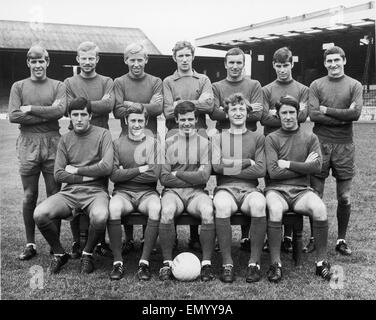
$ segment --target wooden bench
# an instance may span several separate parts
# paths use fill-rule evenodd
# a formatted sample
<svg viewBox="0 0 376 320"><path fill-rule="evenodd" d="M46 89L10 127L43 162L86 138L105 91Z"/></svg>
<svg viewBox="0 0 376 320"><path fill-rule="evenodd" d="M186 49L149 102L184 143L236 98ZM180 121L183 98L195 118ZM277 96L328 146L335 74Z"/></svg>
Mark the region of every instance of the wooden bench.
<svg viewBox="0 0 376 320"><path fill-rule="evenodd" d="M303 221L303 216L292 212L288 212L284 214L282 223L285 225L291 225L293 232L293 251L292 256L296 266L301 265L303 244L302 243ZM148 217L137 212L134 212L122 218L122 224L127 225L146 225L147 223ZM192 216L184 212L181 216L176 217L175 222L176 225L201 225L201 219ZM80 215L80 240L81 248L83 248L86 242L88 226L88 219L87 215ZM245 225L250 224L251 218L239 212L231 217L231 225Z"/></svg>

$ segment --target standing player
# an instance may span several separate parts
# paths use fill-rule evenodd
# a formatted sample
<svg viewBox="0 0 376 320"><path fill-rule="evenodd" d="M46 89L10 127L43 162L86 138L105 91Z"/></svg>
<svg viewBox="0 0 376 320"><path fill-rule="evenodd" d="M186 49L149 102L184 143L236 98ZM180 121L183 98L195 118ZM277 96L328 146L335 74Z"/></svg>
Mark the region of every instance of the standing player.
<svg viewBox="0 0 376 320"><path fill-rule="evenodd" d="M192 68L192 63L194 59L194 55L195 49L191 43L187 41L178 41L173 48L173 59L177 65L177 69L173 75L166 77L163 81L163 87L164 105L163 109L166 120L166 126L168 130L176 129L167 133L167 138L176 133L178 125L174 117L174 109L180 100L187 100L193 102L196 108L198 116L198 121L196 127L199 134L206 137L206 114L210 114L213 109L213 94L210 80L206 75L198 73ZM200 244L197 226L190 226L190 233L189 248L196 250L200 250Z"/></svg>
<svg viewBox="0 0 376 320"><path fill-rule="evenodd" d="M58 273L62 266L66 264L70 256L66 253L61 244L55 226L52 222L53 219L65 219L73 217L71 212L86 211L90 218L90 224L87 242L81 256L81 273L91 273L94 269L94 264L92 254L94 248L105 230L108 217L108 211L109 199L107 187L108 176L112 172L113 160L113 151L111 133L106 129L90 125L91 116L91 102L82 97L72 100L68 107L68 113L72 122L73 130L62 136L58 146L54 171L56 181L65 184L61 191L43 201L35 210L34 219L40 231L52 248L54 253L50 268L51 273Z"/></svg>
<svg viewBox="0 0 376 320"><path fill-rule="evenodd" d="M300 108L298 118L299 123L305 122L308 114L308 104L309 88L292 78L292 70L294 66L292 52L287 47L283 47L275 51L272 62L273 67L276 73L277 79L262 88L263 94L264 108L261 123L264 127L264 134L265 136L281 127L281 120L276 114L275 104L279 101L280 98L286 95L289 95L295 98L299 102ZM282 243L282 250L285 252L292 252L292 229L289 225L284 227L284 237Z"/></svg>
<svg viewBox="0 0 376 320"><path fill-rule="evenodd" d="M108 229L112 251L114 256L113 268L110 277L113 280L120 280L124 272L122 253L122 244L121 217L129 214L134 211L138 211L148 216L147 226L145 232L143 250L141 258L139 262L139 268L137 273L139 280L150 280L151 276L149 265L149 258L158 234L159 223L161 206L159 193L156 190L157 183L160 172L160 166L158 163L158 154L156 146L156 140L152 137L145 134L144 130L147 123L147 114L143 105L138 103L133 103L128 109L124 118L128 133L127 135L121 135L118 139L114 141L114 167L111 175L111 179L114 183L114 192L109 204L110 215L108 223Z"/></svg>
<svg viewBox="0 0 376 320"><path fill-rule="evenodd" d="M101 75L96 72L96 67L99 61L99 48L94 42L86 41L80 44L77 49L77 55L76 59L80 67L80 73L72 77L65 79L64 82L67 88L67 93L68 105L74 98L83 97L91 102L92 113L91 124L103 128L109 129L108 121L109 115L113 109L115 101L115 96L113 90L113 82L111 78ZM74 240L72 247L72 254L73 258L79 258L81 254L79 243L79 217L77 216L71 223L71 227ZM104 233L99 244L96 249L99 254L106 255L110 252L109 248L105 241L105 233ZM71 123L69 128L72 129Z"/></svg>
<svg viewBox="0 0 376 320"><path fill-rule="evenodd" d="M267 275L270 282L279 282L282 278L282 268L280 256L281 242L281 225L283 213L291 210L297 213L311 216L313 220L313 230L316 240L317 253L316 260L316 274L327 280L331 278L330 264L325 260L328 234L328 228L327 211L324 203L309 186L309 175L320 172L322 158L318 139L315 134L302 131L299 127L298 122L299 104L297 100L290 96L283 96L276 105L277 114L281 120L281 128L268 135L265 140L265 151L269 178L265 188L266 200L269 216L267 231L270 249L271 265Z"/></svg>
<svg viewBox="0 0 376 320"><path fill-rule="evenodd" d="M227 72L227 77L221 81L213 83L214 103L214 107L213 111L210 115L210 118L217 121L216 128L220 133L224 129L230 129L230 122L228 118L228 114L224 111L225 103L225 99L235 93L242 93L245 99L245 102L249 105L246 122L246 128L251 131L256 131L257 127L257 122L261 120L263 106L262 105L262 91L260 83L257 81L244 76L245 58L244 52L239 48L232 48L226 52L224 64ZM241 227L242 232L241 241L241 250L250 251L249 226L241 226Z"/></svg>
<svg viewBox="0 0 376 320"><path fill-rule="evenodd" d="M251 242L251 255L248 266L246 280L248 282L256 282L261 279L260 264L263 243L266 231L266 201L262 192L258 188L258 178L265 177L266 167L264 149L264 135L246 129L246 120L250 109L242 93L236 93L225 99L224 110L228 115L230 126L229 130L224 131L213 136L212 140L213 146L213 155L212 162L213 168L217 175L217 186L214 193L215 218L216 230L223 261L221 281L231 283L235 279L231 254L231 247L232 237L230 217L239 210L244 214L250 216L252 220L250 230Z"/></svg>
<svg viewBox="0 0 376 320"><path fill-rule="evenodd" d="M357 121L360 116L363 104L361 83L345 74L344 69L346 62L345 54L342 48L335 46L324 52L324 64L328 71L328 75L314 81L310 86L309 103L310 112L309 113L311 121L315 122L313 132L318 136L323 156L323 164L321 172L314 174L311 178L311 185L318 193L322 198L324 189L325 181L329 174L329 170L332 169L332 175L336 178L337 204L338 237L335 249L342 255L351 255L352 251L348 246L345 240L351 209L351 205L350 196L352 179L355 173L354 156L355 158L355 147L353 141L353 121Z"/></svg>
<svg viewBox="0 0 376 320"><path fill-rule="evenodd" d="M46 193L48 197L59 191L60 186L54 179L53 172L56 150L60 137L58 120L64 115L66 107L66 91L65 86L62 82L48 78L46 72L50 62L47 50L39 45L33 45L27 53L27 65L30 70L30 78L19 81L13 84L10 94L9 107L9 122L19 124L20 134L17 140L17 148L20 167L19 171L24 191L23 205L22 210L27 242L25 250L20 254L19 259L24 260L30 259L36 255L35 234L35 223L33 219L33 213L36 206L38 195L39 177L42 172L46 188ZM60 219L57 223L58 230L60 230Z"/></svg>
<svg viewBox="0 0 376 320"><path fill-rule="evenodd" d="M120 119L122 130L122 134L128 134L127 125L125 118L129 108L136 103L140 103L144 106L148 119L145 130L146 134L157 137L157 117L163 112L163 107L162 80L143 71L148 61L148 55L146 50L142 44L132 43L125 48L124 55L124 63L128 66L129 72L126 74L114 80L115 94L115 101L114 114L115 118ZM126 241L123 247L123 253L126 253L134 249L133 230L133 226L124 227L126 235Z"/></svg>
<svg viewBox="0 0 376 320"><path fill-rule="evenodd" d="M159 275L162 281L172 278L171 264L174 241L176 234L174 223L174 218L185 211L194 216L201 218L201 225L200 240L203 254L202 255L201 281L209 281L214 279L211 264L211 258L214 246L215 232L212 201L204 189L211 173L210 154L210 141L198 134L195 126L198 121L197 109L192 101L184 101L176 105L174 112L179 129L178 133L166 139L166 145L165 162L162 166L162 170L160 178L161 184L165 186L162 194L161 205L162 203L161 219L159 227L159 234L164 262Z"/></svg>

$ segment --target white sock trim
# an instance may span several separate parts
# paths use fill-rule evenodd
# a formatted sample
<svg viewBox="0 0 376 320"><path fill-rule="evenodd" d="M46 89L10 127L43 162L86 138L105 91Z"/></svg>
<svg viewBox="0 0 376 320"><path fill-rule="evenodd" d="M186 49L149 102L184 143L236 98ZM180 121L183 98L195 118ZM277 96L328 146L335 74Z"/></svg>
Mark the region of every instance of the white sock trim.
<svg viewBox="0 0 376 320"><path fill-rule="evenodd" d="M260 267L259 264L255 263L250 263L249 262L248 267L252 266L256 266L260 271Z"/></svg>
<svg viewBox="0 0 376 320"><path fill-rule="evenodd" d="M230 266L233 267L233 264L226 264L222 265L222 267Z"/></svg>
<svg viewBox="0 0 376 320"><path fill-rule="evenodd" d="M123 261L115 261L114 260L113 265L120 263L122 265L123 265Z"/></svg>
<svg viewBox="0 0 376 320"><path fill-rule="evenodd" d="M341 242L342 242L346 243L345 239L337 239L336 245L337 243L337 245Z"/></svg>
<svg viewBox="0 0 376 320"><path fill-rule="evenodd" d="M35 250L36 248L36 244L34 243L27 243L26 246L30 246L31 245Z"/></svg>
<svg viewBox="0 0 376 320"><path fill-rule="evenodd" d="M206 265L211 265L211 261L209 260L203 260L201 263L201 265L202 267Z"/></svg>
<svg viewBox="0 0 376 320"><path fill-rule="evenodd" d="M168 263L171 268L172 264L172 260L164 260L163 263L164 264Z"/></svg>
<svg viewBox="0 0 376 320"><path fill-rule="evenodd" d="M92 253L88 253L84 251L82 251L82 255L87 255L91 256L94 254Z"/></svg>
<svg viewBox="0 0 376 320"><path fill-rule="evenodd" d="M141 259L140 261L139 259L139 265L142 263L148 266L149 266L149 261Z"/></svg>

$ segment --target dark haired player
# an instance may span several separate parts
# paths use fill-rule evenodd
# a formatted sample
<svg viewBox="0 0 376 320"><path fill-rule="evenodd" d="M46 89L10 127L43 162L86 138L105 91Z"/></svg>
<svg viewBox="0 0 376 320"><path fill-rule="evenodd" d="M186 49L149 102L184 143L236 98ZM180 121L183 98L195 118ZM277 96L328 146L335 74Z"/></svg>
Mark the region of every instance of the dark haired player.
<svg viewBox="0 0 376 320"><path fill-rule="evenodd" d="M308 114L308 104L309 88L292 78L292 70L294 66L292 52L286 47L282 47L275 51L273 55L272 64L277 76L276 80L268 84L262 88L263 94L263 104L264 108L261 123L264 127L264 134L265 136L281 127L281 121L276 112L275 105L281 97L288 95L294 97L299 102L300 108L298 118L299 123L305 122ZM284 228L284 235L281 248L284 252L292 252L292 230L291 226L287 225Z"/></svg>
<svg viewBox="0 0 376 320"><path fill-rule="evenodd" d="M250 111L245 98L241 93L236 93L229 96L225 101L224 112L228 113L228 118L230 122L230 128L212 136L213 151L212 164L214 170L217 174L217 186L214 192L215 220L217 236L222 256L223 264L221 281L231 283L235 279L231 249L232 236L230 218L234 213L240 210L242 213L251 217L250 235L251 241L251 255L249 260L246 278L246 282L256 282L261 279L260 260L266 229L266 201L262 192L258 188L258 178L264 177L266 170L264 147L264 135L248 130L246 126L247 115Z"/></svg>
<svg viewBox="0 0 376 320"><path fill-rule="evenodd" d="M92 114L90 124L104 128L109 129L108 121L109 115L113 109L115 101L115 97L113 89L113 80L109 77L101 75L96 72L96 67L99 61L99 47L94 43L90 41L85 41L78 46L76 60L80 67L80 73L71 77L67 78L64 82L67 88L67 95L68 105L74 98L83 97L91 102ZM72 258L79 258L81 254L79 238L80 237L79 228L79 218L78 216L70 222L73 237L72 254ZM99 254L104 256L110 254L110 250L105 241L105 232L95 250ZM71 123L69 128L72 129Z"/></svg>
<svg viewBox="0 0 376 320"><path fill-rule="evenodd" d="M157 117L162 114L163 106L162 80L145 72L145 68L148 61L148 54L146 49L142 44L136 43L131 43L124 49L124 63L128 66L129 72L114 80L115 94L115 101L114 114L115 118L120 119L122 134L128 135L127 125L125 118L129 108L138 103L141 103L145 109L148 119L146 126L144 130L147 135L154 136L158 139L157 133ZM123 245L123 255L134 249L133 226L124 226L126 239Z"/></svg>
<svg viewBox="0 0 376 320"><path fill-rule="evenodd" d="M277 114L281 120L281 128L269 134L265 140L265 151L269 178L265 187L266 201L269 214L267 231L270 249L271 265L266 276L270 282L279 282L282 278L282 268L280 256L281 245L281 225L283 213L291 210L299 214L310 215L313 219L313 230L316 240L316 274L329 281L331 277L330 264L325 260L326 255L328 232L328 223L326 206L316 193L309 186L309 175L320 172L322 159L318 138L315 134L301 130L298 124L299 102L291 96L283 96L276 105Z"/></svg>
<svg viewBox="0 0 376 320"><path fill-rule="evenodd" d="M159 276L162 281L172 279L171 267L173 246L176 233L173 219L184 211L194 216L201 218L200 240L202 249L201 281L209 281L214 279L211 264L211 258L214 246L215 231L212 200L204 189L211 173L212 168L210 162L210 141L198 134L195 127L198 120L197 110L193 102L185 101L176 105L174 112L175 118L180 131L166 140L165 162L162 166L160 178L161 183L165 188L162 194L161 205L162 203L161 218L159 228L159 234L163 257L163 266L160 270Z"/></svg>
<svg viewBox="0 0 376 320"><path fill-rule="evenodd" d="M213 109L213 94L210 80L206 75L198 73L193 69L192 65L194 58L195 48L189 41L178 41L173 48L173 59L176 63L177 69L174 73L163 80L163 93L164 101L163 110L166 121L166 126L168 130L166 137L169 137L177 132L178 125L175 120L174 111L177 104L182 100L191 101L196 107L198 119L196 127L200 135L207 137L206 131L207 127L206 122L206 114L210 114ZM194 250L201 250L197 226L190 226L190 232L189 247Z"/></svg>
<svg viewBox="0 0 376 320"><path fill-rule="evenodd" d="M59 192L60 184L55 181L53 174L56 151L60 137L58 120L64 115L66 107L66 91L65 86L62 82L48 78L46 73L50 62L47 50L39 45L34 45L27 51L27 65L30 70L30 77L26 79L15 82L10 90L9 109L9 122L19 124L20 134L17 140L17 148L19 163L19 170L24 192L22 211L26 234L26 247L18 258L22 260L29 260L37 254L35 240L35 225L33 214L38 198L38 190L40 173L42 172L45 183L47 197ZM60 220L56 220L57 230L60 230Z"/></svg>
<svg viewBox="0 0 376 320"><path fill-rule="evenodd" d="M93 249L100 239L101 235L105 230L108 217L108 209L109 199L107 187L107 180L112 170L113 162L113 151L111 133L106 129L91 125L90 121L92 116L90 101L82 97L72 100L68 107L68 113L72 122L73 130L62 136L58 146L54 170L55 180L60 183L65 183L61 191L50 197L37 206L34 213L34 219L40 231L52 248L54 253L50 268L50 273L58 273L62 266L66 264L70 257L61 245L55 225L52 223L53 219L70 219L74 213L83 210L90 218L90 223L87 242L83 250L81 260L81 273L91 273L94 269L94 263L92 255Z"/></svg>
<svg viewBox="0 0 376 320"><path fill-rule="evenodd" d="M352 178L355 174L355 146L353 140L353 121L357 121L360 117L363 104L361 83L345 74L344 69L346 62L345 53L342 48L335 46L324 51L324 64L328 71L328 75L313 81L310 86L309 103L309 117L315 123L313 131L319 138L323 159L323 165L320 173L315 173L311 178L311 185L322 198L324 190L325 180L329 175L330 168L336 180L337 202L338 200L337 211L338 235L335 250L344 255L350 256L352 252L345 240L351 211L351 202L350 198ZM312 233L314 240L311 242L317 242Z"/></svg>
<svg viewBox="0 0 376 320"><path fill-rule="evenodd" d="M113 280L119 280L123 277L124 269L122 255L122 241L121 218L132 212L137 211L148 216L148 220L145 232L143 250L141 258L139 262L139 268L137 273L139 280L150 280L151 276L149 265L149 258L158 234L161 207L159 194L156 190L157 183L160 172L160 166L156 140L151 136L145 134L144 130L147 123L147 115L142 104L134 103L128 109L125 118L128 134L120 136L114 143L114 167L111 175L111 179L114 183L114 187L113 196L110 201L109 208L110 214L108 224L108 229L112 251L114 256L113 268L110 277Z"/></svg>
<svg viewBox="0 0 376 320"><path fill-rule="evenodd" d="M209 114L211 119L216 121L216 128L220 133L224 129L230 129L230 122L228 118L228 114L224 111L225 103L225 99L235 93L242 93L248 105L249 113L248 111L246 122L246 128L251 131L256 131L257 127L257 122L261 120L263 106L262 105L262 92L260 82L245 76L244 77L245 59L245 53L239 48L232 48L225 54L224 63L227 74L226 78L220 81L216 82L212 85L214 97L214 107L213 112ZM249 226L242 226L241 227L242 232L241 241L241 249L245 251L250 251Z"/></svg>

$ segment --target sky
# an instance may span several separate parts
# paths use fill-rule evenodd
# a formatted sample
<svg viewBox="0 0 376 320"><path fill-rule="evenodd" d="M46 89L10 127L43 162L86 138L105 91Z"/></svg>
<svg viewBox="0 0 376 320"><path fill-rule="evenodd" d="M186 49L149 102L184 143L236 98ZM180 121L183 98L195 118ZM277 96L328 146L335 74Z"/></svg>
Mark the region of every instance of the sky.
<svg viewBox="0 0 376 320"><path fill-rule="evenodd" d="M194 44L195 39L215 33L221 32L284 16L294 16L335 7L342 5L348 7L369 2L365 0L312 0L308 1L288 0L155 0L27 0L0 0L0 20L18 20L25 21L91 25L140 28L162 53L170 56L173 45L180 40L188 40ZM225 54L217 50L198 48L195 55L211 55L221 56Z"/></svg>

